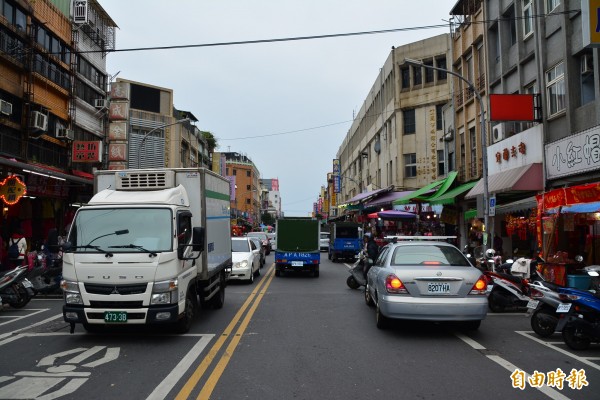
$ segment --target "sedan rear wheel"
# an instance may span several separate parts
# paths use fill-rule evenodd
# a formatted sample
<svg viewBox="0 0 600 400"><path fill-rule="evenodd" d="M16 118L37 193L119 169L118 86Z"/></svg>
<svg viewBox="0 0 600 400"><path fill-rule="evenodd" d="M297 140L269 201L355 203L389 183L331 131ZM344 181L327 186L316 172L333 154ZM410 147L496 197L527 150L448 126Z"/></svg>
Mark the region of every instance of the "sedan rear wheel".
<svg viewBox="0 0 600 400"><path fill-rule="evenodd" d="M382 314L380 308L379 304L377 304L376 309L376 327L383 330L389 328L390 322L389 318L388 318Z"/></svg>
<svg viewBox="0 0 600 400"><path fill-rule="evenodd" d="M371 307L375 305L375 304L371 296L370 291L368 285L365 285L364 297L365 301L366 304Z"/></svg>

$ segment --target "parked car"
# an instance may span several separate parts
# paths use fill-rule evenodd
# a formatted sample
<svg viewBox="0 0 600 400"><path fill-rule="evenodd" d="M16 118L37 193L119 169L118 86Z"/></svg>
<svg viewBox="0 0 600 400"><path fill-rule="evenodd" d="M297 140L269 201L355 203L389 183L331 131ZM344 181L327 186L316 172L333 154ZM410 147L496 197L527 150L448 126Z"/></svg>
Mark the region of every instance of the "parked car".
<svg viewBox="0 0 600 400"><path fill-rule="evenodd" d="M271 246L271 248L273 251L277 249L276 233L267 233L267 235L269 238Z"/></svg>
<svg viewBox="0 0 600 400"><path fill-rule="evenodd" d="M246 236L252 237L256 237L260 239L263 247L265 248L265 255L269 255L272 249L271 244L269 238L265 232L249 232Z"/></svg>
<svg viewBox="0 0 600 400"><path fill-rule="evenodd" d="M232 255L232 263L233 261L232 271L229 278L231 280L241 280L246 281L251 284L254 280L254 278L260 274L260 251L255 242L248 237L231 237Z"/></svg>
<svg viewBox="0 0 600 400"><path fill-rule="evenodd" d="M436 321L462 321L467 329L478 329L482 320L486 317L488 304L486 295L487 289L487 282L481 271L471 265L469 261L458 248L451 244L439 241L401 241L384 246L374 264L367 273L367 284L364 294L367 305L376 305L376 322L378 328L383 329L389 326L391 320L398 319Z"/></svg>
<svg viewBox="0 0 600 400"><path fill-rule="evenodd" d="M328 232L320 232L320 251L329 251L330 237L330 233Z"/></svg>
<svg viewBox="0 0 600 400"><path fill-rule="evenodd" d="M262 245L260 239L256 237L250 236L249 238L254 242L256 246L259 251L260 257L260 268L263 268L264 264L265 264L266 254L265 248Z"/></svg>

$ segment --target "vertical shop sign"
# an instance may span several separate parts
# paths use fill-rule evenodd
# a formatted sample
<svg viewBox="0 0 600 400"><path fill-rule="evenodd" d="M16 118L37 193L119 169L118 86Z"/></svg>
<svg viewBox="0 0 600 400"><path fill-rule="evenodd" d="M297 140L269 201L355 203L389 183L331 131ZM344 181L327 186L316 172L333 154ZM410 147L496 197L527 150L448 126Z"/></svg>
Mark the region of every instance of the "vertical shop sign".
<svg viewBox="0 0 600 400"><path fill-rule="evenodd" d="M582 20L583 46L588 47L600 47L600 0L582 0L581 2Z"/></svg>
<svg viewBox="0 0 600 400"><path fill-rule="evenodd" d="M125 161L126 159L126 144L118 144L112 143L110 144L109 145L109 161Z"/></svg>
<svg viewBox="0 0 600 400"><path fill-rule="evenodd" d="M341 183L340 168L341 170L340 164L340 160L338 159L333 159L333 172L334 188L334 192L336 193L340 193L341 189Z"/></svg>
<svg viewBox="0 0 600 400"><path fill-rule="evenodd" d="M123 141L127 140L127 130L126 126L127 126L126 122L111 122L109 126L109 139L112 141Z"/></svg>

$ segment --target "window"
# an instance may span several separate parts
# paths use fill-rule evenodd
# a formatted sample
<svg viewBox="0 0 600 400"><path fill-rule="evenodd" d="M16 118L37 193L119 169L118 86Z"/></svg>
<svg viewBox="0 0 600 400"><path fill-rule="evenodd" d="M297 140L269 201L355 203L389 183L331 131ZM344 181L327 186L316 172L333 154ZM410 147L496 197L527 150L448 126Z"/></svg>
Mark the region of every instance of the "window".
<svg viewBox="0 0 600 400"><path fill-rule="evenodd" d="M436 63L437 68L447 69L446 66L446 57L444 56L436 58ZM441 80L445 80L447 79L447 75L446 71L443 71L437 70L437 77L438 81Z"/></svg>
<svg viewBox="0 0 600 400"><path fill-rule="evenodd" d="M251 176L251 171L247 170L246 172L246 176L249 177Z"/></svg>
<svg viewBox="0 0 600 400"><path fill-rule="evenodd" d="M434 81L434 70L431 68L427 68L429 67L433 67L433 60L429 60L424 62L425 68L425 82L428 83L433 83Z"/></svg>
<svg viewBox="0 0 600 400"><path fill-rule="evenodd" d="M564 77L564 64L561 62L546 72L546 90L548 101L547 107L549 117L564 110L566 101Z"/></svg>
<svg viewBox="0 0 600 400"><path fill-rule="evenodd" d="M445 159L444 150L437 150L438 167L438 171L437 175L440 176L445 175Z"/></svg>
<svg viewBox="0 0 600 400"><path fill-rule="evenodd" d="M581 86L581 105L587 104L595 99L595 93L594 89L595 81L594 76L594 72L593 53L587 53L580 56Z"/></svg>
<svg viewBox="0 0 600 400"><path fill-rule="evenodd" d="M251 185L246 185L246 190L250 191L251 189Z"/></svg>
<svg viewBox="0 0 600 400"><path fill-rule="evenodd" d="M528 36L533 33L533 19L532 0L522 0L522 4L523 26L523 34L524 38Z"/></svg>
<svg viewBox="0 0 600 400"><path fill-rule="evenodd" d="M413 83L416 87L416 85L421 85L422 83L422 67L418 66L413 66Z"/></svg>
<svg viewBox="0 0 600 400"><path fill-rule="evenodd" d="M415 111L416 110L413 109L409 110L404 110L403 113L403 126L404 134L414 134L416 131L416 126Z"/></svg>
<svg viewBox="0 0 600 400"><path fill-rule="evenodd" d="M400 73L401 71L401 81L402 89L409 89L410 87L410 69L407 67L402 67Z"/></svg>
<svg viewBox="0 0 600 400"><path fill-rule="evenodd" d="M552 11L559 5L560 5L560 0L546 0L546 10L548 13Z"/></svg>
<svg viewBox="0 0 600 400"><path fill-rule="evenodd" d="M503 18L506 24L508 24L509 31L510 35L510 46L511 46L515 45L517 41L516 24L516 19L514 5L509 8L509 9L506 14L503 15Z"/></svg>
<svg viewBox="0 0 600 400"><path fill-rule="evenodd" d="M233 169L233 176L236 176L237 174L237 170L235 169Z"/></svg>
<svg viewBox="0 0 600 400"><path fill-rule="evenodd" d="M417 153L408 153L410 154L405 154L403 155L404 159L404 172L405 178L416 177L417 175L416 154Z"/></svg>
<svg viewBox="0 0 600 400"><path fill-rule="evenodd" d="M443 104L439 104L437 105L436 106L436 129L438 130L442 130L443 128Z"/></svg>

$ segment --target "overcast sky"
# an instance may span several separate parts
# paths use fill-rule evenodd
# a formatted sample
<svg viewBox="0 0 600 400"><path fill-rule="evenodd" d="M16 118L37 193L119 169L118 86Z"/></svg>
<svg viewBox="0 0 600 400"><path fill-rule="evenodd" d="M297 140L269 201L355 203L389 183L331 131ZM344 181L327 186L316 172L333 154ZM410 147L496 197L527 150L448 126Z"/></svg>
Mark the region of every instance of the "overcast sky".
<svg viewBox="0 0 600 400"><path fill-rule="evenodd" d="M391 33L254 44L243 44L166 50L116 52L108 55L108 73L113 75L120 71L118 77L173 89L175 108L192 112L199 119L197 126L214 134L219 144L218 151L233 151L245 154L255 163L263 179L279 178L283 212L288 216L308 216L326 180L326 174L332 170L332 161L351 125L353 114L359 110L391 48L448 32L446 28L412 29ZM446 24L456 0L296 0L97 0L117 24L116 49L162 46L194 45L301 37L423 27Z"/></svg>

